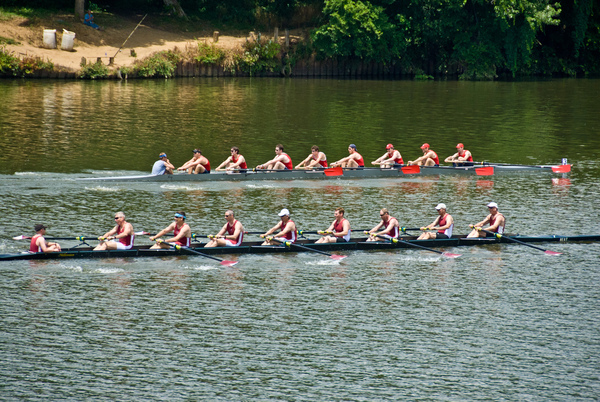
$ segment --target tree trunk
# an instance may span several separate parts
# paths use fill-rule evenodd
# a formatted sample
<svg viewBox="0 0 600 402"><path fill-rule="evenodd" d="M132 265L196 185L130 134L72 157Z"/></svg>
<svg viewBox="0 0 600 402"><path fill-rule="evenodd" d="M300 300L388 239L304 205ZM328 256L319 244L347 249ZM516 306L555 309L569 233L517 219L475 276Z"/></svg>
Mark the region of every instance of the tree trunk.
<svg viewBox="0 0 600 402"><path fill-rule="evenodd" d="M85 5L85 0L75 0L75 17L81 19L79 20L83 20L85 11L84 9Z"/></svg>
<svg viewBox="0 0 600 402"><path fill-rule="evenodd" d="M179 17L187 19L187 16L177 0L163 0L165 5L173 10L177 15Z"/></svg>

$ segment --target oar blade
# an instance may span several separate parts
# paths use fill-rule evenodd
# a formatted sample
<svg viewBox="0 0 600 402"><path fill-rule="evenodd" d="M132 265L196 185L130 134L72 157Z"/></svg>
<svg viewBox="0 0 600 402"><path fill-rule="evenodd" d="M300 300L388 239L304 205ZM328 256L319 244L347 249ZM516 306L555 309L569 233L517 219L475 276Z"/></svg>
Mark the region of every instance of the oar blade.
<svg viewBox="0 0 600 402"><path fill-rule="evenodd" d="M545 250L544 252L549 255L555 256L562 255L562 253L549 250Z"/></svg>
<svg viewBox="0 0 600 402"><path fill-rule="evenodd" d="M551 168L554 173L567 173L571 171L571 166L573 165L567 164L565 165L552 166L552 168Z"/></svg>
<svg viewBox="0 0 600 402"><path fill-rule="evenodd" d="M340 261L346 258L348 256L344 255L337 255L333 254L335 255L331 255L330 258L337 261Z"/></svg>
<svg viewBox="0 0 600 402"><path fill-rule="evenodd" d="M231 267L236 265L240 261L223 260L220 263L221 265Z"/></svg>
<svg viewBox="0 0 600 402"><path fill-rule="evenodd" d="M494 167L492 166L487 166L489 167L476 168L475 170L477 175L480 176L485 176L494 175Z"/></svg>
<svg viewBox="0 0 600 402"><path fill-rule="evenodd" d="M461 254L456 254L448 252L443 252L441 255L447 258L457 258L461 256L463 255Z"/></svg>
<svg viewBox="0 0 600 402"><path fill-rule="evenodd" d="M15 240L18 240L31 239L31 237L22 235L18 235L20 236L16 236L11 239Z"/></svg>
<svg viewBox="0 0 600 402"><path fill-rule="evenodd" d="M328 168L324 170L324 174L327 176L343 176L343 171L342 167L334 167L332 168Z"/></svg>
<svg viewBox="0 0 600 402"><path fill-rule="evenodd" d="M402 170L403 174L419 174L421 170L420 171L420 166L416 165L411 165L409 166L405 166L401 167L401 172Z"/></svg>

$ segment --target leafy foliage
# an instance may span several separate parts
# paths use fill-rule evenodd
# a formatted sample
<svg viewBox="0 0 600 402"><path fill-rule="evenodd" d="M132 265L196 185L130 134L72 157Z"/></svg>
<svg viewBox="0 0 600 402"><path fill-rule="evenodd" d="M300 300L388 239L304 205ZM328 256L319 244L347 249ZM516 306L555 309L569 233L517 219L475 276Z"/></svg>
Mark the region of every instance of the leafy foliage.
<svg viewBox="0 0 600 402"><path fill-rule="evenodd" d="M225 58L225 54L224 50L218 47L214 44L209 44L202 42L198 42L198 55L194 59L200 63L209 64L216 64L222 62Z"/></svg>
<svg viewBox="0 0 600 402"><path fill-rule="evenodd" d="M237 65L240 70L251 75L251 76L264 71L273 71L280 66L280 60L279 58L281 47L278 43L268 40L268 41L261 39L260 36L255 40L246 42L244 46L244 51L237 59Z"/></svg>
<svg viewBox="0 0 600 402"><path fill-rule="evenodd" d="M162 51L156 53L145 59L140 61L137 61L135 65L135 72L141 77L149 78L150 77L160 77L169 78L173 76L174 74L177 62L181 60L181 54L173 51Z"/></svg>
<svg viewBox="0 0 600 402"><path fill-rule="evenodd" d="M88 64L83 67L80 73L80 78L93 80L96 79L101 79L109 77L109 68L100 62L97 62L92 64Z"/></svg>

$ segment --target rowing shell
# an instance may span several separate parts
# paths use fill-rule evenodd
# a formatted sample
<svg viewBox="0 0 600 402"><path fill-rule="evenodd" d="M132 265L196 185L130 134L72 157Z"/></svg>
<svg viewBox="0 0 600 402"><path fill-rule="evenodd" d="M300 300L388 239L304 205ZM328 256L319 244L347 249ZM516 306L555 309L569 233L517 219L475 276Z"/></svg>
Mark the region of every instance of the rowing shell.
<svg viewBox="0 0 600 402"><path fill-rule="evenodd" d="M520 165L483 163L484 164L465 167L457 166L446 166L430 167L408 166L390 169L376 168L334 168L310 170L248 170L244 172L212 172L208 174L191 174L181 173L170 175L147 175L100 177L90 177L77 179L87 181L114 181L153 182L181 182L192 181L197 182L230 181L274 180L357 179L403 178L418 176L436 176L449 175L486 176L509 173L545 172L554 173L569 173L572 165Z"/></svg>
<svg viewBox="0 0 600 402"><path fill-rule="evenodd" d="M600 235L578 235L570 236L554 235L532 236L518 236L506 235L500 238L468 238L462 235L446 239L416 240L415 236L402 237L403 242L394 243L388 242L367 242L367 237L353 239L349 242L339 243L314 243L310 240L301 240L296 243L318 251L330 252L356 250L390 250L406 248L412 248L411 244L429 247L439 247L478 246L502 243L513 244L506 236L528 243L559 242L600 241ZM89 247L66 250L60 252L7 254L0 255L0 261L17 260L35 260L89 258L115 258L140 257L191 256L186 250L168 249L151 249L147 246L136 246L129 250L112 250L94 251ZM211 255L254 254L262 254L300 252L307 251L299 248L290 248L282 246L261 246L261 242L244 242L240 247L226 247L204 248L202 243L195 243L190 249Z"/></svg>

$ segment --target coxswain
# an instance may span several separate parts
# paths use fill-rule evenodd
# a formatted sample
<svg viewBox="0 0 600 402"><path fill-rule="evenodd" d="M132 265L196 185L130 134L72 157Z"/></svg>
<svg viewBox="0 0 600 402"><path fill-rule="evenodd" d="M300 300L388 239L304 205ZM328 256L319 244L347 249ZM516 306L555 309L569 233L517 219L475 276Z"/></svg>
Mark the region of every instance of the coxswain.
<svg viewBox="0 0 600 402"><path fill-rule="evenodd" d="M154 163L152 170L152 175L156 175L173 174L173 170L175 169L174 165L170 163L166 153L163 152L159 154L159 160Z"/></svg>
<svg viewBox="0 0 600 402"><path fill-rule="evenodd" d="M487 206L490 212L483 221L475 224L469 225L473 229L467 237L471 238L476 237L483 237L492 236L481 230L485 224L489 224L489 227L485 228L485 230L491 232L500 234L504 234L505 228L506 220L503 214L499 213L497 203L491 201Z"/></svg>
<svg viewBox="0 0 600 402"><path fill-rule="evenodd" d="M460 143L456 145L457 152L454 154L446 158L445 161L447 163L452 163L456 166L473 166L473 158L471 152L468 150L464 150L464 144Z"/></svg>
<svg viewBox="0 0 600 402"><path fill-rule="evenodd" d="M209 160L203 156L200 149L194 149L192 158L176 170L181 171L187 170L188 174L209 174L211 170Z"/></svg>
<svg viewBox="0 0 600 402"><path fill-rule="evenodd" d="M225 213L225 218L227 222L217 234L213 236L209 236L210 240L205 247L235 247L240 246L243 240L244 230L242 223L235 219L234 212L228 209Z"/></svg>
<svg viewBox="0 0 600 402"><path fill-rule="evenodd" d="M33 227L36 233L31 239L29 251L33 253L44 252L57 252L61 251L61 246L57 243L51 242L47 242L44 237L46 232L47 227L42 224L37 224Z"/></svg>
<svg viewBox="0 0 600 402"><path fill-rule="evenodd" d="M238 170L243 173L247 168L247 164L245 160L244 156L240 155L239 147L235 146L230 149L231 155L227 159L216 168L216 171L221 171L226 170L224 171Z"/></svg>
<svg viewBox="0 0 600 402"><path fill-rule="evenodd" d="M350 224L348 220L344 218L345 210L341 207L335 209L334 214L335 219L329 227L324 231L320 231L317 233L323 236L315 243L324 243L347 242L350 240L351 234L351 229Z"/></svg>
<svg viewBox="0 0 600 402"><path fill-rule="evenodd" d="M423 232L416 240L439 239L447 239L451 238L454 224L453 219L451 215L447 213L447 206L443 203L439 203L435 208L439 215L431 224L425 227L420 227Z"/></svg>
<svg viewBox="0 0 600 402"><path fill-rule="evenodd" d="M280 170L292 170L293 166L291 157L287 154L283 152L284 149L282 144L277 144L275 148L276 157L262 164L257 166L257 169Z"/></svg>
<svg viewBox="0 0 600 402"><path fill-rule="evenodd" d="M131 249L133 245L135 236L132 225L127 222L123 212L119 211L115 215L116 226L99 238L100 244L93 250L124 250Z"/></svg>
<svg viewBox="0 0 600 402"><path fill-rule="evenodd" d="M295 224L290 218L290 211L285 208L280 211L278 215L282 221L276 225L265 233L259 236L266 239L261 245L274 245L280 242L288 241L294 243L297 239L297 229ZM278 230L280 230L278 233L272 236L270 236Z"/></svg>
<svg viewBox="0 0 600 402"><path fill-rule="evenodd" d="M152 242L168 233L173 232L173 237L167 239L163 241L161 240L157 241L150 249L157 249L161 248L166 249L170 248L174 245L189 247L191 246L191 241L192 235L190 226L185 222L186 216L185 212L181 211L177 211L174 215L174 221L168 226L155 235L154 235L149 238Z"/></svg>
<svg viewBox="0 0 600 402"><path fill-rule="evenodd" d="M407 165L430 166L439 166L439 157L434 151L430 149L430 145L427 143L425 143L420 147L423 152L423 156L420 157L413 161L409 161Z"/></svg>
<svg viewBox="0 0 600 402"><path fill-rule="evenodd" d="M331 167L337 167L339 166L349 168L364 168L364 160L361 154L357 153L357 148L355 144L350 144L348 148L349 156L341 159L331 164Z"/></svg>
<svg viewBox="0 0 600 402"><path fill-rule="evenodd" d="M320 152L319 148L316 144L311 147L311 154L307 155L309 156L294 168L297 169L306 169L323 168L327 168L328 166L326 155L322 152Z"/></svg>
<svg viewBox="0 0 600 402"><path fill-rule="evenodd" d="M388 168L399 167L403 164L403 160L401 155L399 151L394 149L393 143L392 145L391 143L386 145L386 153L376 160L371 163L374 165L379 165L383 168Z"/></svg>
<svg viewBox="0 0 600 402"><path fill-rule="evenodd" d="M380 210L381 221L379 224L369 231L369 237L366 241L376 241L380 240L379 237L387 239L399 238L399 225L398 220L390 215L389 211L385 208Z"/></svg>

